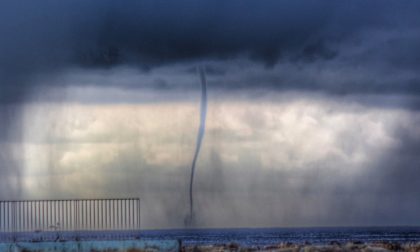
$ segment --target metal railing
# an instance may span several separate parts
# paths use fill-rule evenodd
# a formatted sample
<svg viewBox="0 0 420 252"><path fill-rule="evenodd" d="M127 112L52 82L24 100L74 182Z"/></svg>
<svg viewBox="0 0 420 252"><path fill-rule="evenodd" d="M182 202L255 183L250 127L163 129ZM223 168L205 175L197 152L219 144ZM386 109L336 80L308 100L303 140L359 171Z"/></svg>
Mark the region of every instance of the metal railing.
<svg viewBox="0 0 420 252"><path fill-rule="evenodd" d="M43 240L60 239L66 240L70 239L96 238L106 237L112 234L115 236L121 235L126 236L137 235L140 228L140 199L136 198L126 198L124 199L82 199L60 200L36 200L14 201L0 201L0 240L24 240L39 239Z"/></svg>

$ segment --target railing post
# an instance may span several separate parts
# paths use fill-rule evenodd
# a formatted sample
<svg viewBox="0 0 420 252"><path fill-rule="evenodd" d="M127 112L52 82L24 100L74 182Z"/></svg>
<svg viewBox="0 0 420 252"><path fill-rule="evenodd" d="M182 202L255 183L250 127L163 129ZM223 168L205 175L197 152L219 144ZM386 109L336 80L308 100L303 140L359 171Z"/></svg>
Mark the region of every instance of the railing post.
<svg viewBox="0 0 420 252"><path fill-rule="evenodd" d="M13 241L15 242L17 238L16 234L17 230L17 226L15 225L17 225L16 216L17 212L16 214L16 201L13 201L12 204L12 217L13 233Z"/></svg>

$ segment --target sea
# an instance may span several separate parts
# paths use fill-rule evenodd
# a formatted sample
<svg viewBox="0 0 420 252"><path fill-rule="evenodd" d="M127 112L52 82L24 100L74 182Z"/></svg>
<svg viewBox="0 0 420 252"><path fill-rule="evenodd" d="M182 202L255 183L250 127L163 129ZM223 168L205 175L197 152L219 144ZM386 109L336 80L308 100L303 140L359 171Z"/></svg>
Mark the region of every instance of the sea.
<svg viewBox="0 0 420 252"><path fill-rule="evenodd" d="M141 232L142 239L176 239L188 246L195 245L214 245L235 243L244 246L264 246L282 243L292 243L303 244L307 243L314 244L327 244L335 242L344 243L352 241L355 242L371 242L380 241L404 243L412 243L420 242L420 227L319 227L317 228L246 228L224 229L197 229L157 230L146 230Z"/></svg>

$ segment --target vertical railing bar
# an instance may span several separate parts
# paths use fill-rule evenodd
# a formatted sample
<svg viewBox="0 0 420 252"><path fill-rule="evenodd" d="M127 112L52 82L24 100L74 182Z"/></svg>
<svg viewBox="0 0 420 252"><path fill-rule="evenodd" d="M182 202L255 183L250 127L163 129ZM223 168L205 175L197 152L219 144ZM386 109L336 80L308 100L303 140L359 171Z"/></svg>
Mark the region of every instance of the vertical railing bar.
<svg viewBox="0 0 420 252"><path fill-rule="evenodd" d="M104 209L103 200L100 200L101 210L101 222L100 220L101 225L100 229L103 230L104 218Z"/></svg>
<svg viewBox="0 0 420 252"><path fill-rule="evenodd" d="M4 225L5 230L8 230L7 223L8 216L7 215L7 210L8 204L6 201L4 204L4 222L5 220Z"/></svg>
<svg viewBox="0 0 420 252"><path fill-rule="evenodd" d="M78 229L78 217L79 219L78 212L78 200L74 200L74 207L75 211L74 212L75 214L74 219L75 217L74 224L74 230L77 231Z"/></svg>
<svg viewBox="0 0 420 252"><path fill-rule="evenodd" d="M76 205L75 200L70 201L72 202L72 219L73 217L71 224L72 222L72 225L71 230L74 231L75 231L76 227L75 222L76 224Z"/></svg>
<svg viewBox="0 0 420 252"><path fill-rule="evenodd" d="M24 230L27 231L28 227L27 228L28 223L28 219L27 202L25 202L23 203L23 207L24 221L25 219L24 224Z"/></svg>
<svg viewBox="0 0 420 252"><path fill-rule="evenodd" d="M49 221L48 219L49 224L48 225L54 229L55 229L54 226L52 214L52 206L51 201L48 201L47 208L48 206L48 211Z"/></svg>
<svg viewBox="0 0 420 252"><path fill-rule="evenodd" d="M16 202L12 202L12 224L13 236L13 240L15 240L16 236L16 209Z"/></svg>
<svg viewBox="0 0 420 252"><path fill-rule="evenodd" d="M105 199L104 202L104 230L107 230L108 228L108 200Z"/></svg>
<svg viewBox="0 0 420 252"><path fill-rule="evenodd" d="M9 230L9 218L8 214L9 216L8 205L9 205L8 202L5 202L5 222L6 230Z"/></svg>
<svg viewBox="0 0 420 252"><path fill-rule="evenodd" d="M76 219L75 224L76 222L76 226L75 228L78 233L79 230L79 217L80 219L79 212L79 200L76 200Z"/></svg>
<svg viewBox="0 0 420 252"><path fill-rule="evenodd" d="M123 212L123 200L119 199L119 203L120 211L119 209L120 219L120 230L122 230L124 225Z"/></svg>
<svg viewBox="0 0 420 252"><path fill-rule="evenodd" d="M111 216L110 207L110 202L107 198L106 203L106 230L109 230L110 228L110 214Z"/></svg>
<svg viewBox="0 0 420 252"><path fill-rule="evenodd" d="M126 208L125 204L126 202L125 200L121 200L122 210L121 208L122 222L122 229L125 229L125 224L126 226L125 220L126 222L125 217L126 217L125 214L126 214L125 211L126 211L125 206Z"/></svg>
<svg viewBox="0 0 420 252"><path fill-rule="evenodd" d="M69 199L67 208L69 212L69 219L68 230L70 231L72 230L73 222L73 212L72 210L73 206L73 202L74 201L70 200Z"/></svg>
<svg viewBox="0 0 420 252"><path fill-rule="evenodd" d="M51 226L51 227L55 232L56 228L57 230L54 216L54 201L50 200L49 202L48 200L49 222L49 226Z"/></svg>
<svg viewBox="0 0 420 252"><path fill-rule="evenodd" d="M64 225L62 229L63 230L67 232L68 231L70 231L71 219L71 214L70 207L71 205L70 200L65 200L64 202L65 214L65 218L66 220Z"/></svg>
<svg viewBox="0 0 420 252"><path fill-rule="evenodd" d="M107 230L107 213L108 215L107 208L107 202L106 198L103 202L104 206L104 219L103 217L104 221L104 230Z"/></svg>
<svg viewBox="0 0 420 252"><path fill-rule="evenodd" d="M51 224L54 228L56 230L60 229L61 231L61 225L62 225L59 220L58 215L58 208L57 201L55 200L51 200L50 202L51 208L50 206L51 212Z"/></svg>
<svg viewBox="0 0 420 252"><path fill-rule="evenodd" d="M86 201L82 200L81 199L80 204L81 210L80 208L81 214L81 218L80 229L83 230L85 229L85 221L86 217L85 213L84 209L85 211L85 202Z"/></svg>
<svg viewBox="0 0 420 252"><path fill-rule="evenodd" d="M138 227L140 233L141 221L141 211L140 213L141 205L141 199L138 199L139 203L139 206L137 210L139 213L139 226Z"/></svg>
<svg viewBox="0 0 420 252"><path fill-rule="evenodd" d="M41 206L41 202L39 201L37 201L37 221L38 219L37 225L37 229L39 232L42 231L42 219Z"/></svg>
<svg viewBox="0 0 420 252"><path fill-rule="evenodd" d="M19 201L17 203L17 209L18 213L17 218L17 231L20 232L22 231L22 225L23 221L22 214L23 212L22 207L22 203L23 202Z"/></svg>
<svg viewBox="0 0 420 252"><path fill-rule="evenodd" d="M129 198L127 201L128 210L127 215L127 229L130 230L131 216L131 201Z"/></svg>
<svg viewBox="0 0 420 252"><path fill-rule="evenodd" d="M19 210L18 203L20 202L16 201L12 204L14 205L14 210L13 208L15 223L14 222L15 239L16 237L16 233L18 230L19 225L18 222L18 215L19 217L18 210Z"/></svg>
<svg viewBox="0 0 420 252"><path fill-rule="evenodd" d="M124 200L120 200L121 204L121 219L122 223L121 228L124 229L125 229L125 215L124 217L125 213L125 202Z"/></svg>
<svg viewBox="0 0 420 252"><path fill-rule="evenodd" d="M80 220L79 207L80 207L79 204L79 200L76 200L76 223L75 221L76 225L76 230L79 231L80 227L80 222L79 224Z"/></svg>
<svg viewBox="0 0 420 252"><path fill-rule="evenodd" d="M33 231L32 220L33 220L32 215L33 211L32 210L32 201L30 201L28 207L28 222L29 228L28 226L28 231Z"/></svg>
<svg viewBox="0 0 420 252"><path fill-rule="evenodd" d="M25 205L27 205L27 214L26 212L27 216L27 231L32 231L32 218L31 213L32 215L32 210L31 206L32 202L29 202Z"/></svg>
<svg viewBox="0 0 420 252"><path fill-rule="evenodd" d="M96 230L97 221L97 217L96 200L93 200L94 220L93 229Z"/></svg>
<svg viewBox="0 0 420 252"><path fill-rule="evenodd" d="M50 231L49 211L49 201L47 200L43 202L44 206L45 216L45 220L44 218L45 222L44 227L46 230L44 231Z"/></svg>
<svg viewBox="0 0 420 252"><path fill-rule="evenodd" d="M3 217L3 202L0 201L0 233L3 233L3 227L4 221L2 217Z"/></svg>
<svg viewBox="0 0 420 252"><path fill-rule="evenodd" d="M41 228L40 228L43 233L45 231L44 218L44 201L40 201L40 218L41 222L40 224Z"/></svg>
<svg viewBox="0 0 420 252"><path fill-rule="evenodd" d="M95 204L94 200L91 200L90 203L91 213L92 211L91 218L91 224L89 228L92 231L96 230L95 229L95 215L96 217L95 210Z"/></svg>
<svg viewBox="0 0 420 252"><path fill-rule="evenodd" d="M124 208L125 208L124 212L125 226L124 228L127 229L128 225L127 221L128 219L128 215L129 213L127 211L128 208L127 207L128 200L124 200L124 206L125 204Z"/></svg>
<svg viewBox="0 0 420 252"><path fill-rule="evenodd" d="M130 201L129 199L125 200L127 201L127 229L130 230L130 208L131 206Z"/></svg>
<svg viewBox="0 0 420 252"><path fill-rule="evenodd" d="M6 208L7 214L7 218L6 216L7 222L7 230L10 230L10 209L9 211L10 204L11 203L7 202Z"/></svg>
<svg viewBox="0 0 420 252"><path fill-rule="evenodd" d="M20 215L22 216L20 217L21 219L20 229L23 231L25 231L25 215L24 206L25 202L23 200L20 205L21 211Z"/></svg>
<svg viewBox="0 0 420 252"><path fill-rule="evenodd" d="M29 202L28 203L28 214L27 212L28 218L28 231L33 231L34 229L34 225L33 225L34 220L33 215L33 202L31 201Z"/></svg>
<svg viewBox="0 0 420 252"><path fill-rule="evenodd" d="M102 200L98 200L98 226L99 230L102 230L102 219L103 215L102 208Z"/></svg>
<svg viewBox="0 0 420 252"><path fill-rule="evenodd" d="M71 230L72 216L71 210L72 202L71 200L68 200L67 205L67 209L69 213L68 214L68 221L69 221L68 225L68 229L69 231Z"/></svg>
<svg viewBox="0 0 420 252"><path fill-rule="evenodd" d="M102 199L100 200L101 204L100 202L101 206L101 226L100 228L103 232L105 225L105 218L104 220L105 216L104 204L104 200Z"/></svg>
<svg viewBox="0 0 420 252"><path fill-rule="evenodd" d="M84 210L83 206L84 202L85 201L81 200L79 202L79 208L80 214L79 223L80 221L79 226L79 230L83 230L84 224L84 219L85 217L83 213L83 208Z"/></svg>
<svg viewBox="0 0 420 252"><path fill-rule="evenodd" d="M95 204L96 210L96 217L97 219L95 228L96 230L100 230L100 202L99 200L95 200L96 202L96 206Z"/></svg>
<svg viewBox="0 0 420 252"><path fill-rule="evenodd" d="M10 202L8 202L7 205L7 229L10 230Z"/></svg>
<svg viewBox="0 0 420 252"><path fill-rule="evenodd" d="M36 229L36 206L35 202L31 202L31 209L32 207L31 211L32 225L32 231L35 231Z"/></svg>
<svg viewBox="0 0 420 252"><path fill-rule="evenodd" d="M20 208L19 210L20 204L18 200L16 203L16 232L19 232L20 219L21 219L19 215L20 215Z"/></svg>
<svg viewBox="0 0 420 252"><path fill-rule="evenodd" d="M95 232L98 228L97 229L98 223L98 216L97 201L95 200L93 200L93 205L94 215L93 230L95 230Z"/></svg>
<svg viewBox="0 0 420 252"><path fill-rule="evenodd" d="M38 204L36 203L39 203L35 201L34 204L34 210L35 214L34 219L35 224L34 228L35 230L39 230L39 217L38 208Z"/></svg>
<svg viewBox="0 0 420 252"><path fill-rule="evenodd" d="M55 230L59 230L60 222L60 216L61 218L60 209L60 201L58 200L53 200L55 201L50 201L49 204L51 208L51 214L50 212L51 218L51 225L53 225L54 229Z"/></svg>
<svg viewBox="0 0 420 252"><path fill-rule="evenodd" d="M120 198L119 202L120 210L119 214L120 212L120 230L124 229L123 228L123 202Z"/></svg>
<svg viewBox="0 0 420 252"><path fill-rule="evenodd" d="M19 215L19 209L18 207L19 203L20 202L16 201L15 200L14 205L15 210L14 208L15 215L14 213L15 217L14 216L15 221L15 233L18 232L19 221L18 223L19 217L18 219Z"/></svg>
<svg viewBox="0 0 420 252"><path fill-rule="evenodd" d="M16 220L16 202L12 201L14 202L11 202L12 210L11 212L12 216L12 227L13 235L13 239L15 238Z"/></svg>
<svg viewBox="0 0 420 252"><path fill-rule="evenodd" d="M119 227L116 229L120 229L121 224L120 219L120 201L118 200L116 200L117 204L117 223L118 223L117 227Z"/></svg>
<svg viewBox="0 0 420 252"><path fill-rule="evenodd" d="M114 212L114 204L112 199L111 198L109 202L110 216L110 229L114 229L114 217L115 213Z"/></svg>
<svg viewBox="0 0 420 252"><path fill-rule="evenodd" d="M110 217L109 215L110 219L109 219L110 221L110 229L114 229L113 218L114 220L114 208L113 210L114 206L112 198L110 201L109 199L109 207Z"/></svg>
<svg viewBox="0 0 420 252"><path fill-rule="evenodd" d="M135 202L136 203L134 199L132 201L132 208L133 206L132 210L133 214L133 218L132 229L134 230L136 229L135 214L135 208L136 210L135 206Z"/></svg>
<svg viewBox="0 0 420 252"><path fill-rule="evenodd" d="M10 202L10 211L11 227L10 229L12 232L11 231L12 235L12 240L14 236L13 232L14 234L13 230L14 232L13 228L14 230L14 225L13 221L14 223L13 216L13 202Z"/></svg>
<svg viewBox="0 0 420 252"><path fill-rule="evenodd" d="M62 215L60 219L60 223L59 227L57 224L56 230L57 229L59 233L67 231L67 209L66 200L61 200L60 203L62 210Z"/></svg>
<svg viewBox="0 0 420 252"><path fill-rule="evenodd" d="M65 231L67 231L67 228L69 224L68 219L68 207L67 200L62 200L61 203L63 209L62 214L63 212L62 221L62 222L60 226L60 232Z"/></svg>
<svg viewBox="0 0 420 252"><path fill-rule="evenodd" d="M126 229L129 230L130 228L130 200L128 199L126 199Z"/></svg>
<svg viewBox="0 0 420 252"><path fill-rule="evenodd" d="M79 222L78 227L79 231L83 230L83 216L84 218L83 213L83 200L78 200L78 208Z"/></svg>
<svg viewBox="0 0 420 252"><path fill-rule="evenodd" d="M60 227L60 231L61 229L65 230L66 228L64 224L64 208L65 208L63 204L63 201L59 200L58 202L57 200L58 208L58 219L57 217L58 222L57 226Z"/></svg>
<svg viewBox="0 0 420 252"><path fill-rule="evenodd" d="M131 226L130 228L131 230L135 229L135 220L134 209L135 211L134 205L134 201L135 200L131 199Z"/></svg>
<svg viewBox="0 0 420 252"><path fill-rule="evenodd" d="M115 218L116 214L116 209L115 211L116 207L115 200L112 200L112 228L115 229L116 229L116 222Z"/></svg>
<svg viewBox="0 0 420 252"><path fill-rule="evenodd" d="M84 203L85 201L85 205L84 208L85 206L84 212L85 210L85 230L88 230L89 226L88 224L89 216L87 215L88 201L85 200Z"/></svg>
<svg viewBox="0 0 420 252"><path fill-rule="evenodd" d="M0 231L2 234L4 230L3 226L4 224L3 213L4 212L3 205L4 203L2 202L0 202Z"/></svg>
<svg viewBox="0 0 420 252"><path fill-rule="evenodd" d="M69 203L69 209L68 207L70 218L69 227L68 227L70 232L71 231L73 230L74 222L74 211L73 207L74 205L73 200L70 200Z"/></svg>
<svg viewBox="0 0 420 252"><path fill-rule="evenodd" d="M86 225L86 230L89 230L90 226L89 222L90 220L90 216L88 214L89 205L89 201L85 201L85 205L86 219L85 223Z"/></svg>
<svg viewBox="0 0 420 252"><path fill-rule="evenodd" d="M16 221L15 228L16 228L15 232L18 232L19 230L19 225L20 221L19 214L20 216L20 211L19 207L20 207L19 201L18 200L15 204L16 212L15 223Z"/></svg>
<svg viewBox="0 0 420 252"><path fill-rule="evenodd" d="M133 201L134 200L130 199L130 230L134 229L133 228L134 216L133 206L135 205L133 205Z"/></svg>
<svg viewBox="0 0 420 252"><path fill-rule="evenodd" d="M130 199L126 199L126 208L127 206L126 213L126 229L129 230L130 228Z"/></svg>
<svg viewBox="0 0 420 252"><path fill-rule="evenodd" d="M88 214L88 210L89 204L88 206L88 201L85 201L85 208L86 218L85 223L86 221L85 226L86 224L86 230L88 230L90 226L89 223L90 219Z"/></svg>
<svg viewBox="0 0 420 252"><path fill-rule="evenodd" d="M64 209L64 202L66 201L60 200L61 215L60 222L60 230L65 229L64 218L65 220Z"/></svg>
<svg viewBox="0 0 420 252"><path fill-rule="evenodd" d="M115 230L117 226L117 207L116 200L113 200L113 220L114 224L113 224L112 228Z"/></svg>
<svg viewBox="0 0 420 252"><path fill-rule="evenodd" d="M66 231L67 231L67 227L69 226L69 217L68 204L68 200L65 200L63 203L65 207L65 222L64 226Z"/></svg>
<svg viewBox="0 0 420 252"><path fill-rule="evenodd" d="M101 204L101 200L98 200L98 229L100 230L102 229L101 224L102 217L103 213L101 211L102 206Z"/></svg>
<svg viewBox="0 0 420 252"><path fill-rule="evenodd" d="M93 206L92 201L89 201L89 205L88 203L89 209L89 230L92 231L93 221Z"/></svg>
<svg viewBox="0 0 420 252"><path fill-rule="evenodd" d="M20 227L19 227L21 231L24 231L24 227L25 221L24 217L25 217L24 207L24 203L22 200L19 205L20 211Z"/></svg>
<svg viewBox="0 0 420 252"><path fill-rule="evenodd" d="M100 202L102 201L98 200L97 203L98 207L97 205L98 210L97 219L98 217L97 229L101 230L99 229L101 229L100 224L101 226L100 222L101 224L101 211L100 213L101 207Z"/></svg>
<svg viewBox="0 0 420 252"><path fill-rule="evenodd" d="M0 221L1 219L0 225L0 229L3 233L5 230L5 226L4 228L5 221L5 217L3 217L5 210L4 206L4 202L0 202Z"/></svg>
<svg viewBox="0 0 420 252"><path fill-rule="evenodd" d="M26 203L25 201L22 201L21 205L22 209L22 214L21 212L22 216L22 231L26 231L26 213L25 209Z"/></svg>
<svg viewBox="0 0 420 252"><path fill-rule="evenodd" d="M96 230L100 230L101 228L101 201L99 200L96 202L98 211L97 214L98 222L96 226Z"/></svg>

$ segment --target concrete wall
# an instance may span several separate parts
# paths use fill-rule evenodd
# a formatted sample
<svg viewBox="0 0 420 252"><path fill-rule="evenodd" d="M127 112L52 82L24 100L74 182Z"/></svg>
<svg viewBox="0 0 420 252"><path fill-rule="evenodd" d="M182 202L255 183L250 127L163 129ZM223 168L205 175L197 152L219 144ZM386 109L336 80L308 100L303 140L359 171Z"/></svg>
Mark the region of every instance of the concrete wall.
<svg viewBox="0 0 420 252"><path fill-rule="evenodd" d="M0 252L73 252L122 252L159 251L176 252L180 251L180 244L175 240L120 240L116 241L87 241L49 242L40 242L36 243L32 242L4 243L0 243Z"/></svg>

